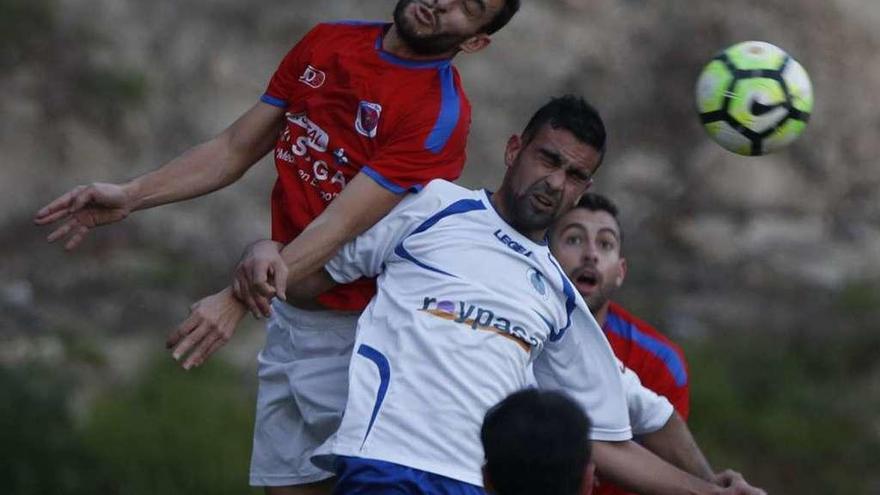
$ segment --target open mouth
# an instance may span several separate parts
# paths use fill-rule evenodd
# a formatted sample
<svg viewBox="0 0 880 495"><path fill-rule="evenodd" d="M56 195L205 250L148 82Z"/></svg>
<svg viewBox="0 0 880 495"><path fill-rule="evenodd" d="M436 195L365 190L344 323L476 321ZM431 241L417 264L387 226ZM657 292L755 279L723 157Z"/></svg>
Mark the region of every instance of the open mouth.
<svg viewBox="0 0 880 495"><path fill-rule="evenodd" d="M533 199L536 206L542 209L547 210L552 210L555 206L555 201L548 197L544 195L540 194L534 194Z"/></svg>
<svg viewBox="0 0 880 495"><path fill-rule="evenodd" d="M414 14L416 19L419 23L432 28L434 27L436 20L433 11L421 3L415 1L415 10Z"/></svg>
<svg viewBox="0 0 880 495"><path fill-rule="evenodd" d="M593 292L600 284L601 278L598 272L591 268L586 268L576 276L573 280L580 292Z"/></svg>

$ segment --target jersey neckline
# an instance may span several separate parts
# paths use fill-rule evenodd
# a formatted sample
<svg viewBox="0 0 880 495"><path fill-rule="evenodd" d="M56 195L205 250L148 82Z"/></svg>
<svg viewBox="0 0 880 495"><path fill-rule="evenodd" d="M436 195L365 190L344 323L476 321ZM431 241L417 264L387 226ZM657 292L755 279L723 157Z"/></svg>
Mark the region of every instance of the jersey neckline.
<svg viewBox="0 0 880 495"><path fill-rule="evenodd" d="M549 233L546 234L542 242L535 242L517 230L512 226L499 214L491 200L492 196L494 192L484 188L479 190L484 196L489 206L488 211L489 209L499 222L510 228L512 232L523 240L536 248L548 248L549 243L548 238Z"/></svg>
<svg viewBox="0 0 880 495"><path fill-rule="evenodd" d="M379 57L383 60L389 63L407 68L414 69L442 68L450 65L452 59L450 58L427 60L412 60L399 57L383 49L382 42L385 35L394 23L385 23L380 31L375 42L374 47Z"/></svg>

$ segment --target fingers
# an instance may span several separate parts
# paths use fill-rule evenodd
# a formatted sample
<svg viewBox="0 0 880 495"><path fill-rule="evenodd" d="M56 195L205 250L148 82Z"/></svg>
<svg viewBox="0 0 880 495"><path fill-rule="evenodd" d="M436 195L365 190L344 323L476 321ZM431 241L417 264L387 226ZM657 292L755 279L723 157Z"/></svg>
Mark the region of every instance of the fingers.
<svg viewBox="0 0 880 495"><path fill-rule="evenodd" d="M71 250L77 247L82 241L90 230L89 227L83 224L74 216L47 236L47 241L51 243L63 238L69 236L64 247L67 250Z"/></svg>
<svg viewBox="0 0 880 495"><path fill-rule="evenodd" d="M78 226L80 227L74 229L74 233L68 240L65 244L64 249L68 251L75 249L82 241L85 237L89 230L89 228L83 225Z"/></svg>
<svg viewBox="0 0 880 495"><path fill-rule="evenodd" d="M256 260L245 264L239 272L239 290L242 297L240 298L247 306L255 318L269 317L271 313L270 306L270 301L274 294L274 287L268 284L267 279L268 263L260 260ZM264 294L268 291L268 295Z"/></svg>
<svg viewBox="0 0 880 495"><path fill-rule="evenodd" d="M75 196L85 188L85 186L78 186L60 196L46 205L37 212L34 221L39 224L43 224L50 223L70 213L70 207Z"/></svg>
<svg viewBox="0 0 880 495"><path fill-rule="evenodd" d="M275 294L282 300L286 301L286 291L287 279L289 270L283 260L279 260L269 266L272 270L273 279L275 286Z"/></svg>
<svg viewBox="0 0 880 495"><path fill-rule="evenodd" d="M165 343L166 349L171 349L184 337L190 334L197 325L198 321L194 313L191 313L187 319L171 332L167 338Z"/></svg>
<svg viewBox="0 0 880 495"><path fill-rule="evenodd" d="M80 225L79 221L75 218L71 218L47 236L47 241L51 243L65 236Z"/></svg>
<svg viewBox="0 0 880 495"><path fill-rule="evenodd" d="M255 303L261 315L268 318L271 314L271 299L256 295L258 296L253 297Z"/></svg>
<svg viewBox="0 0 880 495"><path fill-rule="evenodd" d="M202 322L197 326L179 342L172 348L172 356L176 361L180 361L187 354L208 335L211 333L211 325L204 322Z"/></svg>
<svg viewBox="0 0 880 495"><path fill-rule="evenodd" d="M226 339L216 332L211 332L204 336L197 344L195 348L189 355L184 362L182 366L185 370L201 365L213 352L226 343Z"/></svg>
<svg viewBox="0 0 880 495"><path fill-rule="evenodd" d="M270 298L275 296L275 289L272 285L268 283L268 279L271 263L264 260L256 259L251 270L251 291L254 292L254 296L261 296L264 298Z"/></svg>
<svg viewBox="0 0 880 495"><path fill-rule="evenodd" d="M53 211L47 210L48 206L39 211L34 219L34 222L39 225L45 225L56 221L69 215L67 208L62 209Z"/></svg>
<svg viewBox="0 0 880 495"><path fill-rule="evenodd" d="M728 487L732 486L735 482L740 481L744 481L743 476L739 473L731 469L728 469L716 474L716 479L719 484L724 487Z"/></svg>

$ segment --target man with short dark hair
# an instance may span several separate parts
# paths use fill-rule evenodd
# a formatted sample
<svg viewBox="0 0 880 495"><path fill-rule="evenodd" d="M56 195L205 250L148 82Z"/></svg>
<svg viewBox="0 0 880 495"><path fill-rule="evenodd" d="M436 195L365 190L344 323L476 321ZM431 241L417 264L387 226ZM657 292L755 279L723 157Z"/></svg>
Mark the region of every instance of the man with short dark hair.
<svg viewBox="0 0 880 495"><path fill-rule="evenodd" d="M287 287L290 295L308 299L334 286L357 278L378 276L378 292L358 321L358 334L350 364L348 398L340 428L312 459L318 466L337 469L336 493L395 493L406 487L408 493L481 494L483 456L478 429L487 410L506 396L529 385L532 371L539 387L567 392L589 413L593 423L589 434L597 466L606 476L633 489L657 494L761 494L747 485L722 488L673 467L630 440L634 434L648 434L664 427L674 410L667 400L640 386L634 374L619 364L599 326L544 242L549 226L570 208L585 191L605 152L605 129L597 112L579 97L554 98L522 132L509 138L503 157L507 170L497 192L467 190L443 180L432 181L423 191L404 200L375 226L344 246L324 269ZM208 298L210 308L219 308L221 326L235 326L247 311L228 288Z"/></svg>
<svg viewBox="0 0 880 495"><path fill-rule="evenodd" d="M669 400L676 410L665 427L641 440L655 452L668 452L663 457L667 460L677 459L679 467L722 484L735 482L739 477L738 473L728 470L715 475L692 438L685 424L689 411L688 371L683 351L674 342L653 327L632 315L611 299L623 283L627 272L626 259L623 255L624 234L618 218L618 208L609 198L595 193L586 193L576 205L558 220L550 231L551 249L579 293L583 296L610 343L615 354L625 366L636 374L643 385ZM601 495L626 495L626 490L606 482L600 482L597 493Z"/></svg>
<svg viewBox="0 0 880 495"><path fill-rule="evenodd" d="M483 469L483 482L487 493L498 495L589 495L593 488L595 467L591 460L591 451L588 439L590 424L588 417L576 402L563 393L526 388L509 396L487 412L481 430L481 438L486 460Z"/></svg>

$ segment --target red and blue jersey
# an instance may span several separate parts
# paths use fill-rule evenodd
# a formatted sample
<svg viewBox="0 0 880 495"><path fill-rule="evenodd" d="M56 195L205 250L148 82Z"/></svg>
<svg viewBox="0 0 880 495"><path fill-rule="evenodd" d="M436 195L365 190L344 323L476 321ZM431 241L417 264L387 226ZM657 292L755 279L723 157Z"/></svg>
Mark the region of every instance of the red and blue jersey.
<svg viewBox="0 0 880 495"><path fill-rule="evenodd" d="M466 141L471 118L471 108L462 87L458 73L449 60L413 61L399 58L382 50L382 39L390 24L363 22L343 22L317 25L287 54L274 74L261 101L286 110L284 126L274 151L278 177L272 193L272 239L287 244L298 236L326 207L359 172L365 173L382 186L397 194L416 192L433 179L456 180L464 167ZM342 310L362 310L376 292L373 280L360 280L353 283L339 286L319 297L319 302L327 308Z"/></svg>
<svg viewBox="0 0 880 495"><path fill-rule="evenodd" d="M615 354L622 363L636 373L644 386L658 394L667 398L681 417L686 420L689 413L689 384L687 363L681 348L652 326L632 315L617 303L611 301L603 330ZM625 495L629 492L610 484L600 483L596 491L597 495Z"/></svg>

